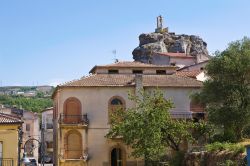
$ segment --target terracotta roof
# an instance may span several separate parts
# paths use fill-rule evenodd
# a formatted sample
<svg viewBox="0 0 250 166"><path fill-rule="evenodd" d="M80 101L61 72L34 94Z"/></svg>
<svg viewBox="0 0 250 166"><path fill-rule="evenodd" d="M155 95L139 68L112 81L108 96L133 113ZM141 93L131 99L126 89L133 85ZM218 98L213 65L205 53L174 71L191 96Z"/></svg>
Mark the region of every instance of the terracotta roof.
<svg viewBox="0 0 250 166"><path fill-rule="evenodd" d="M7 114L0 113L0 124L17 124L22 123L22 120L19 118L18 117Z"/></svg>
<svg viewBox="0 0 250 166"><path fill-rule="evenodd" d="M195 77L197 76L203 71L197 70L194 70L190 71L178 71L174 74L180 76L184 76L193 78L197 78Z"/></svg>
<svg viewBox="0 0 250 166"><path fill-rule="evenodd" d="M157 65L144 63L136 61L119 61L121 62L117 62L112 64L105 65L105 67L113 67L115 66L120 67L171 67L173 66L165 65Z"/></svg>
<svg viewBox="0 0 250 166"><path fill-rule="evenodd" d="M190 67L196 66L202 64L210 62L208 61L210 60L205 60L205 61L198 63L186 66L176 70L180 71Z"/></svg>
<svg viewBox="0 0 250 166"><path fill-rule="evenodd" d="M99 74L95 75L91 75L86 77L84 77L78 80L72 81L58 86L61 87L117 87L134 86L135 84L135 75L131 74ZM147 87L158 87L156 86L163 87L201 87L202 83L201 82L191 78L179 76L177 75L143 75L143 86Z"/></svg>
<svg viewBox="0 0 250 166"><path fill-rule="evenodd" d="M185 53L158 53L160 52L156 53L156 54L164 56L174 57L177 58L185 58L183 59L188 58L196 58L194 56L188 55Z"/></svg>
<svg viewBox="0 0 250 166"><path fill-rule="evenodd" d="M134 61L119 61L121 62L112 63L114 64L101 65L97 65L92 68L89 73L93 73L93 71L97 68L115 68L113 67L118 68L176 68L176 69L179 67L168 65L158 65L150 64Z"/></svg>

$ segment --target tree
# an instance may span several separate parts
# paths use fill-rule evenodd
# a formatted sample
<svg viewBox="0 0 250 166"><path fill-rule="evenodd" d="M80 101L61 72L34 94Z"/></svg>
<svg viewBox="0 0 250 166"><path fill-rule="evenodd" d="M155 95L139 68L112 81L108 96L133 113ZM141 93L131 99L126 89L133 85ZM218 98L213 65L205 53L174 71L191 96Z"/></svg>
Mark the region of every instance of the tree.
<svg viewBox="0 0 250 166"><path fill-rule="evenodd" d="M169 100L165 99L163 95L160 91L154 91L150 93L142 92L142 97L132 96L130 94L130 99L136 103L136 105L134 108L130 108L125 111L119 110L119 109L114 112L111 121L111 128L106 137L111 138L118 136L122 136L123 142L128 145L133 149L132 156L136 157L143 157L145 160L145 164L147 164L147 161L153 160L157 160L161 157L166 153L167 147L169 147L177 151L181 149L179 147L184 137L185 138L191 138L190 132L188 132L189 126L189 122L182 120L175 120L171 119L169 111L173 107L173 103Z"/></svg>
<svg viewBox="0 0 250 166"><path fill-rule="evenodd" d="M208 113L208 117L209 121L218 126L223 128L223 133L225 141L239 141L242 137L242 133L244 126L248 124L250 119L250 62L250 39L245 37L241 40L230 43L228 47L225 51L221 52L217 52L215 57L212 58L206 67L206 73L210 79L205 82L201 92L194 97L207 106L206 109Z"/></svg>
<svg viewBox="0 0 250 166"><path fill-rule="evenodd" d="M23 109L34 112L40 112L46 108L51 107L53 106L53 102L52 99L48 98L42 98L32 97L16 96L0 95L0 104L11 106L15 106L20 107Z"/></svg>

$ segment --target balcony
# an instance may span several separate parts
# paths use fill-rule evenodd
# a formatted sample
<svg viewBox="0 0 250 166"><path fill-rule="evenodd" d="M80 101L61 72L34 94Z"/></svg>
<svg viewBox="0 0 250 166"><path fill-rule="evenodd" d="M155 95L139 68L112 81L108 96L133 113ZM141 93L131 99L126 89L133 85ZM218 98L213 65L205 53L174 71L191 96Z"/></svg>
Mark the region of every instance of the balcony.
<svg viewBox="0 0 250 166"><path fill-rule="evenodd" d="M0 158L0 166L14 166L14 160L11 158Z"/></svg>
<svg viewBox="0 0 250 166"><path fill-rule="evenodd" d="M88 117L87 119L87 114L81 115L70 115L60 114L59 120L59 124L62 126L81 126L85 127L88 126L89 122Z"/></svg>
<svg viewBox="0 0 250 166"><path fill-rule="evenodd" d="M88 155L86 151L87 150L70 150L62 149L60 150L64 152L64 153L61 157L60 155L60 160L64 162L67 161L84 161L84 162L88 160Z"/></svg>

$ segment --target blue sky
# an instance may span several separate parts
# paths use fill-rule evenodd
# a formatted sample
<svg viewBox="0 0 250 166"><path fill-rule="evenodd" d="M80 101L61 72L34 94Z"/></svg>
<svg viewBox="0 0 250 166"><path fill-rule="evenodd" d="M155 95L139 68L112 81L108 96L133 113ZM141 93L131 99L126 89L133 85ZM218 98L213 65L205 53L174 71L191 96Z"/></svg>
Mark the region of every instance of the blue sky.
<svg viewBox="0 0 250 166"><path fill-rule="evenodd" d="M79 78L88 74L89 70L96 64L106 64L114 62L114 56L111 51L116 49L117 53L116 58L123 60L132 60L132 50L138 46L138 36L142 33L153 32L156 25L156 16L161 14L164 18L164 24L169 27L170 31L180 34L191 34L198 35L204 39L208 44L208 49L211 54L216 50L221 50L225 49L228 43L235 40L241 39L245 36L250 37L250 1L246 0L188 0L161 0L155 1L151 0L88 0L42 0L38 1L30 0L0 0L0 86L15 85L37 85L54 84Z"/></svg>

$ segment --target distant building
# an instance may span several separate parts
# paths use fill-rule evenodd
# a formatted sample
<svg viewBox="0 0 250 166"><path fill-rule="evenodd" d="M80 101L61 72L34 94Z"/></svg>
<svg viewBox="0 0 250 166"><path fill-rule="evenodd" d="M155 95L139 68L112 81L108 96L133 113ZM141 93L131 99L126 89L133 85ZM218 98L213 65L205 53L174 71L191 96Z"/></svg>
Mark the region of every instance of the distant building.
<svg viewBox="0 0 250 166"><path fill-rule="evenodd" d="M22 95L26 97L32 97L36 96L36 93L38 92L34 91L26 91L28 92L24 92Z"/></svg>
<svg viewBox="0 0 250 166"><path fill-rule="evenodd" d="M27 152L27 156L36 158L37 162L39 156L38 154L39 146L37 141L27 143L26 149L24 149L24 145L27 140L31 138L40 139L39 117L38 114L33 112L13 107L2 107L1 109L0 107L0 112L6 114L11 115L18 118L21 118L23 122L22 127L23 134L22 143L22 151L20 152ZM33 146L35 147L37 148L33 148Z"/></svg>
<svg viewBox="0 0 250 166"><path fill-rule="evenodd" d="M185 76L197 79L198 80L203 82L207 80L208 78L208 77L205 72L205 67L209 61L207 61L209 60L198 63L186 66L177 70L178 71L174 74L181 76Z"/></svg>
<svg viewBox="0 0 250 166"><path fill-rule="evenodd" d="M0 113L0 166L18 166L18 160L19 162L21 157L19 151L21 147L20 148L19 139L19 131L21 127L23 122L22 122L21 118L7 114Z"/></svg>
<svg viewBox="0 0 250 166"><path fill-rule="evenodd" d="M39 126L40 122L38 114L30 111L23 110L23 114L22 119L24 123L23 124L23 146L28 139L33 138L40 140L40 128ZM39 154L39 146L37 141L33 141L35 142L29 142L31 143L27 144L26 149L23 150L26 152L27 152L27 156L30 157L34 157L38 162ZM37 147L34 149L31 147L33 146Z"/></svg>
<svg viewBox="0 0 250 166"><path fill-rule="evenodd" d="M39 86L35 89L38 91L42 92L46 94L51 92L53 89L53 87L51 86Z"/></svg>
<svg viewBox="0 0 250 166"><path fill-rule="evenodd" d="M210 60L209 59L209 57L205 55L202 55L192 56L185 53L172 53L168 52L170 53L153 53L152 58L151 56L151 61L150 63L157 65L170 65L177 66L181 68L187 66L198 64L202 62Z"/></svg>
<svg viewBox="0 0 250 166"><path fill-rule="evenodd" d="M53 161L53 107L49 108L48 108L42 111L42 123L44 127L45 131L44 129L45 148L45 150L46 160L45 158L46 163L52 163Z"/></svg>

